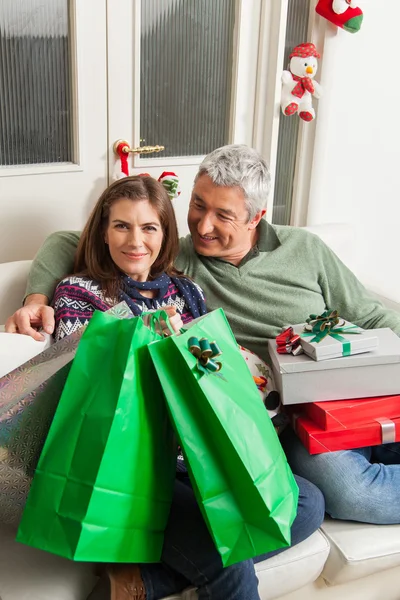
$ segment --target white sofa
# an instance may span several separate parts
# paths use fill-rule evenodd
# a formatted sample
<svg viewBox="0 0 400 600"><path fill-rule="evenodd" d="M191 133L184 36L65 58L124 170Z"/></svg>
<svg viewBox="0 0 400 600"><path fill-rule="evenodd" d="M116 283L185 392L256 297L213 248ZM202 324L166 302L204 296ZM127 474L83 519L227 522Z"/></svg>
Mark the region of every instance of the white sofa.
<svg viewBox="0 0 400 600"><path fill-rule="evenodd" d="M400 526L374 526L326 519L321 529L304 542L267 561L257 565L261 600L335 600L339 598L354 600L398 600L400 596L399 586L400 576ZM84 600L95 581L91 565L74 563L18 544L14 541L15 528L2 525L0 529L0 600ZM30 261L0 264L0 323L20 305ZM311 229L325 240L348 266L356 270L356 252L352 252L351 233L345 225L320 226ZM192 589L169 600L195 600L196 594ZM400 311L400 306L391 302L391 307Z"/></svg>

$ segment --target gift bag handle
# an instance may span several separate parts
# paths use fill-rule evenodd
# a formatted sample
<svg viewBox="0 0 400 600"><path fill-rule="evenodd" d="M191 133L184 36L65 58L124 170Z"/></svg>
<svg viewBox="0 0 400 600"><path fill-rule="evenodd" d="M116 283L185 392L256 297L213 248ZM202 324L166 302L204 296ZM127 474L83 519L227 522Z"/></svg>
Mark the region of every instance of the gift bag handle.
<svg viewBox="0 0 400 600"><path fill-rule="evenodd" d="M147 313L146 314L149 318L148 326L151 331L165 337L175 334L175 332L172 327L170 323L169 316L165 310L160 310L155 312Z"/></svg>

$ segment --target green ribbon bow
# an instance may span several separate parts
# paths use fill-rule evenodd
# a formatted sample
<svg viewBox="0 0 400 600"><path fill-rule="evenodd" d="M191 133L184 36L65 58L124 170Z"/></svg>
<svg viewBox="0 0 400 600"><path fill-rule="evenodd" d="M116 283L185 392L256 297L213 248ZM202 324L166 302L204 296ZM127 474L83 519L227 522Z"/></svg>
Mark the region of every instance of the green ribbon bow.
<svg viewBox="0 0 400 600"><path fill-rule="evenodd" d="M344 325L344 321L340 322L338 311L328 309L320 315L311 314L309 318L305 321L309 324L305 328L304 332L300 333L301 337L306 337L315 336L309 341L312 343L320 343L325 337L330 336L342 343L343 348L342 353L343 356L349 356L351 353L351 343L347 339L340 335L340 333L353 334L360 334L361 332L359 328L355 325Z"/></svg>
<svg viewBox="0 0 400 600"><path fill-rule="evenodd" d="M197 367L199 371L206 374L216 373L222 369L222 363L213 359L223 354L215 341L211 342L206 338L201 338L200 340L196 337L190 337L188 341L189 352L197 358Z"/></svg>

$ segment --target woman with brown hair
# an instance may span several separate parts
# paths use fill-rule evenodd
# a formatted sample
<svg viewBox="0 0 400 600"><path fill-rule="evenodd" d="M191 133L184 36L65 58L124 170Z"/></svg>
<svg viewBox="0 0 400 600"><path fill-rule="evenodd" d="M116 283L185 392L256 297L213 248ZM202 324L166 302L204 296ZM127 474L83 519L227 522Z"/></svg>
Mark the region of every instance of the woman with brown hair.
<svg viewBox="0 0 400 600"><path fill-rule="evenodd" d="M173 267L179 248L177 226L173 207L167 192L161 183L149 176L135 176L122 179L110 185L103 193L96 204L83 231L75 258L73 275L62 280L56 288L53 302L56 322L55 339L59 340L87 323L95 310L105 311L118 302L125 301L135 315L165 307L170 316L171 324L177 331L182 324L206 313L206 308L203 293L199 287Z"/></svg>

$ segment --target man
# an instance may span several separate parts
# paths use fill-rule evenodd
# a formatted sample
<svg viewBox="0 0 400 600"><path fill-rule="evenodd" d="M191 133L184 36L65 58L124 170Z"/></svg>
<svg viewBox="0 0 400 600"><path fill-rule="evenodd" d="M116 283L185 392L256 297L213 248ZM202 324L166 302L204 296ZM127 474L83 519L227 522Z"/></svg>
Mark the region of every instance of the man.
<svg viewBox="0 0 400 600"><path fill-rule="evenodd" d="M256 151L241 145L230 145L216 150L205 158L196 177L188 214L188 222L191 235L181 240L180 252L176 266L194 279L205 291L208 310L223 307L239 343L268 361L267 339L275 337L284 324L302 322L311 313L319 314L328 307L338 309L341 316L365 328L389 326L400 335L400 317L396 313L386 310L370 296L354 276L317 236L296 228L271 226L263 219L270 186L268 167ZM48 237L34 261L29 278L25 306L8 319L6 330L40 336L34 328L41 324L47 332L54 328L52 309L48 306L57 281L72 271L74 254L79 238L78 232L62 232ZM329 477L335 478L335 486L329 485L325 491L324 464L313 470L309 467L315 457L304 457L295 438L288 433L284 441L295 472L314 479L327 495L328 510L333 516L371 522L400 522L400 506L383 507L378 519L370 516L369 498L365 496L363 511L357 511L358 491L353 485L347 506L339 514L336 508L338 497L344 492L340 488L344 453L334 453ZM256 598L254 589L248 588L243 596L225 593L224 598ZM382 495L388 492L388 478L383 474L378 477ZM298 516L306 521L306 510L300 501ZM365 473L372 464L364 457L365 465L356 465ZM393 483L400 491L400 468ZM318 505L316 512L320 513L320 502L314 497L312 501ZM200 595L201 598L217 598L216 595ZM360 474L359 483L365 483ZM252 580L247 571L246 580ZM170 568L177 569L179 565L175 564Z"/></svg>

